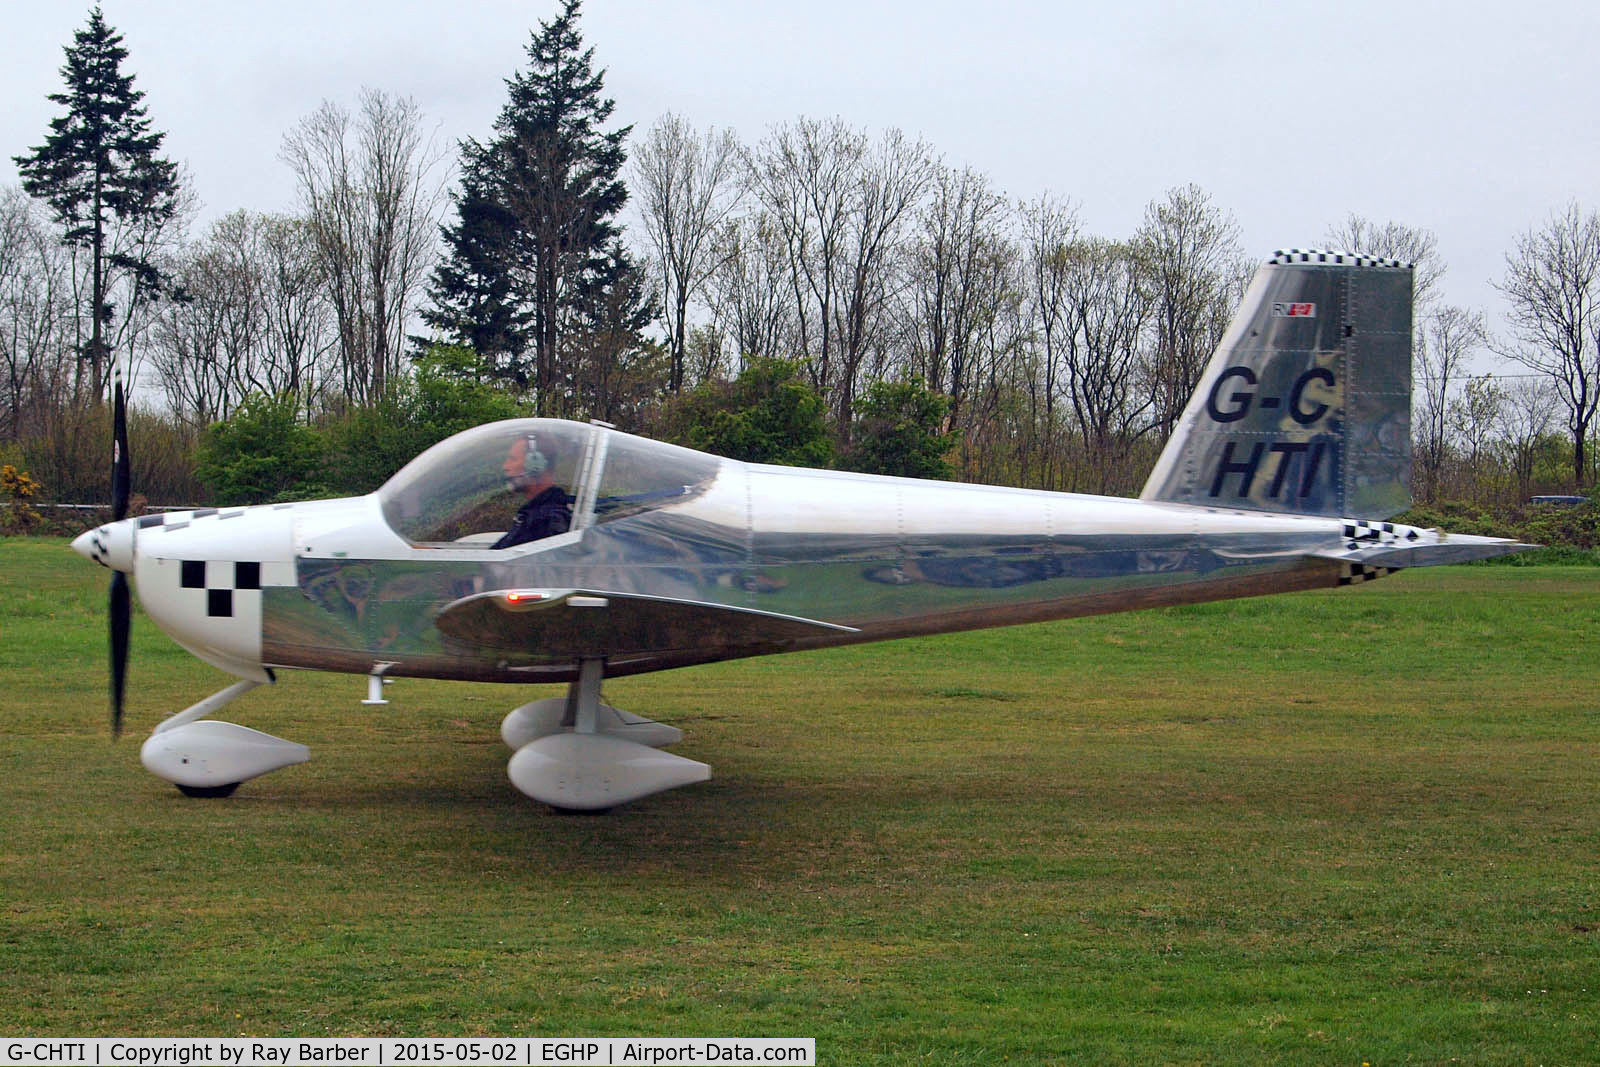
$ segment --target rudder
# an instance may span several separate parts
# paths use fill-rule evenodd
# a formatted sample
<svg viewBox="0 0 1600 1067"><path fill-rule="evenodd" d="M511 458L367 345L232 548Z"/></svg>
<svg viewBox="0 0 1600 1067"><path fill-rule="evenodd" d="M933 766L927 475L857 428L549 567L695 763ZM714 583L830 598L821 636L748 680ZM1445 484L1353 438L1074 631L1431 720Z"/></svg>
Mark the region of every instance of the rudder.
<svg viewBox="0 0 1600 1067"><path fill-rule="evenodd" d="M1328 251L1290 250L1278 252L1259 269L1140 496L1144 500L1273 512L1385 518L1409 507L1412 314L1412 267L1397 261Z"/></svg>

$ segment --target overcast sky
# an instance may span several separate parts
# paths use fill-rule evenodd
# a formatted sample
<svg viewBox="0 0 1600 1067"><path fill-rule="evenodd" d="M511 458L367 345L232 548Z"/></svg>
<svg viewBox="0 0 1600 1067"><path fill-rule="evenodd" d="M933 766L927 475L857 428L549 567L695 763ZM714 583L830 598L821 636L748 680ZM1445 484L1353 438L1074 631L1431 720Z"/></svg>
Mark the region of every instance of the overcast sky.
<svg viewBox="0 0 1600 1067"><path fill-rule="evenodd" d="M1075 200L1091 233L1125 237L1138 226L1145 204L1173 186L1196 182L1237 219L1247 254L1321 244L1328 227L1352 212L1434 230L1448 267L1444 299L1488 311L1494 327L1502 308L1492 286L1515 239L1566 203L1598 204L1594 46L1600 39L1600 5L1572 2L1245 2L955 3L944 0L818 0L780 5L748 0L587 0L580 23L623 121L643 128L669 110L700 126L731 127L752 144L778 121L836 116L876 131L893 125L930 143L950 164L976 167L1014 200L1050 192ZM294 182L276 155L283 133L327 98L352 106L363 84L415 99L444 141L485 134L505 100L504 79L523 67L530 31L557 11L556 0L210 3L175 0L104 0L106 20L124 35L132 71L171 158L188 164L208 220L233 209L292 210ZM5 63L0 66L0 184L17 182L11 157L39 143L58 108L44 98L59 89L63 47L86 21L89 4L12 2L5 18Z"/></svg>

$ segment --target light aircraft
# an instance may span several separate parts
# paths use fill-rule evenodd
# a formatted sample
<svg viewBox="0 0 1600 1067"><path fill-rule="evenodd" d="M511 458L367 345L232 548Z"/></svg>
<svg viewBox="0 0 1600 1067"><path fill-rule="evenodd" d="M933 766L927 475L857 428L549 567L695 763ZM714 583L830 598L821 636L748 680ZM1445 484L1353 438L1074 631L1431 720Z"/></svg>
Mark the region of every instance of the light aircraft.
<svg viewBox="0 0 1600 1067"><path fill-rule="evenodd" d="M127 452L118 391L113 522L80 535L73 548L112 569L113 730L120 729L129 619L126 575L133 574L145 610L179 645L242 680L160 723L140 751L146 768L193 796L225 796L241 782L309 758L304 746L208 716L287 667L366 674L369 703L381 703L387 678L416 677L521 683L569 682L567 694L518 706L502 722L514 787L561 810L599 810L710 777L707 765L662 751L681 731L601 703L602 678L785 651L1365 582L1399 568L1481 559L1528 547L1507 540L1449 534L1385 521L1409 505L1412 270L1400 262L1337 252L1285 250L1262 265L1138 500L757 465L724 459L591 424L528 418L478 426L426 450L370 496L127 517ZM554 485L560 531L512 545L505 531L525 527L518 506Z"/></svg>

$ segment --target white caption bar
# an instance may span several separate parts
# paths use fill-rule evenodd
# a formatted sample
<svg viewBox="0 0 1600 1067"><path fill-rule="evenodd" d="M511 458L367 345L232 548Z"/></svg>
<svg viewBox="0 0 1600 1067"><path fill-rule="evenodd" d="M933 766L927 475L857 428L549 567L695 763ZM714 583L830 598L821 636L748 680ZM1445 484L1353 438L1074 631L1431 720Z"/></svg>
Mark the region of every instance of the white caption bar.
<svg viewBox="0 0 1600 1067"><path fill-rule="evenodd" d="M0 1038L0 1064L31 1065L105 1065L151 1067L298 1067L305 1065L360 1065L364 1067L414 1067L446 1064L521 1065L528 1067L670 1067L687 1064L775 1064L808 1067L815 1065L815 1039L677 1038L350 1039L120 1039Z"/></svg>

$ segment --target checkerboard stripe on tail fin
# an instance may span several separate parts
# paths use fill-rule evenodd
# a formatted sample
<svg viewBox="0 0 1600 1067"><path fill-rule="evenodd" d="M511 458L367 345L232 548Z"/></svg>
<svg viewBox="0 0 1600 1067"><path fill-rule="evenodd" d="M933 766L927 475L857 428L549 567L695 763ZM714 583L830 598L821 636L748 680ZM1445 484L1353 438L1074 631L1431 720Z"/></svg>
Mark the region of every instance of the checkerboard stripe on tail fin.
<svg viewBox="0 0 1600 1067"><path fill-rule="evenodd" d="M1385 518L1409 507L1412 273L1410 264L1336 252L1293 250L1278 253L1259 269L1141 495L1141 499L1266 512Z"/></svg>

